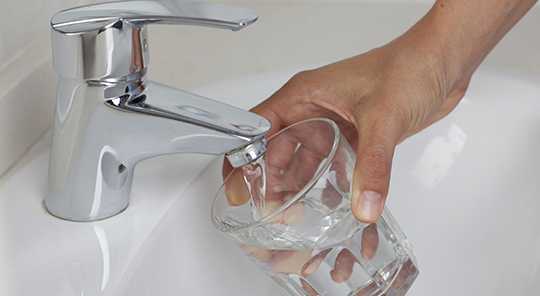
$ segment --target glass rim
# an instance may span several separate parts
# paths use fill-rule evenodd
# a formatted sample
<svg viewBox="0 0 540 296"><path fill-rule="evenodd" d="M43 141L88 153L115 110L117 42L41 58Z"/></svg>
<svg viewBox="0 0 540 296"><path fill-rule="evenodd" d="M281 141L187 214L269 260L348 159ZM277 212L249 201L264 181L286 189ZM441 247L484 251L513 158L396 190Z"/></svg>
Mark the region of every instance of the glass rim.
<svg viewBox="0 0 540 296"><path fill-rule="evenodd" d="M313 176L302 189L297 192L293 197L269 214L263 217L241 226L231 227L230 229L224 230L221 223L217 221L216 216L215 209L222 192L226 192L224 188L227 181L233 174L233 172L240 168L234 168L224 179L218 190L214 196L211 207L211 218L213 225L222 232L227 233L235 232L259 226L268 222L275 218L275 217L289 208L305 195L306 192L312 189L324 172L327 171L335 157L341 138L341 132L337 124L332 119L321 117L314 118L303 120L290 125L274 134L269 137L267 141L269 142L283 133L296 126L314 121L325 122L331 127L334 133L333 142L330 151L322 162ZM224 198L226 198L226 193L224 193Z"/></svg>

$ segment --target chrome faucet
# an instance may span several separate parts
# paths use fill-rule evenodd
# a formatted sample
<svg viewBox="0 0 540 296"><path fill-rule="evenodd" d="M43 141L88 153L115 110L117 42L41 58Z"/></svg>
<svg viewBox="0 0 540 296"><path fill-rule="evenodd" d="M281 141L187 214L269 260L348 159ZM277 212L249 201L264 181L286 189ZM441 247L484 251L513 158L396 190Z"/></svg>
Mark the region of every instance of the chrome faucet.
<svg viewBox="0 0 540 296"><path fill-rule="evenodd" d="M266 148L264 136L270 128L270 123L258 115L181 90L175 89L147 80L148 58L148 43L146 25L154 23L196 25L234 30L239 30L256 21L258 17L247 9L200 3L179 3L173 0L163 1L121 1L78 7L62 11L53 16L51 22L52 31L53 63L58 76L57 99L49 172L49 190L44 202L47 209L54 216L73 221L92 221L107 218L122 212L128 205L134 169L138 161L160 155L182 153L225 154L233 166L241 166L261 156Z"/></svg>

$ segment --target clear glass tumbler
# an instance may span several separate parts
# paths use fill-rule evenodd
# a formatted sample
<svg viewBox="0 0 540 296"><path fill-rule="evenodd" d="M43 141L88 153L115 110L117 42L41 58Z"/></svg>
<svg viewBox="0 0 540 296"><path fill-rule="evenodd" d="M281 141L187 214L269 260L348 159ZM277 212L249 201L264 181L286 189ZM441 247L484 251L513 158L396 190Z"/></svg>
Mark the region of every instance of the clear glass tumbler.
<svg viewBox="0 0 540 296"><path fill-rule="evenodd" d="M271 277L292 295L303 296L327 295L374 296L384 295L391 296L405 295L418 274L416 262L405 236L387 209L375 225L358 222L351 213L351 184L355 159L355 154L335 123L329 119L318 118L300 122L288 127L268 139L268 149L263 157L244 167L233 169L225 161L224 166L224 183L217 195L212 207L212 219L218 229L236 241L244 252Z"/></svg>

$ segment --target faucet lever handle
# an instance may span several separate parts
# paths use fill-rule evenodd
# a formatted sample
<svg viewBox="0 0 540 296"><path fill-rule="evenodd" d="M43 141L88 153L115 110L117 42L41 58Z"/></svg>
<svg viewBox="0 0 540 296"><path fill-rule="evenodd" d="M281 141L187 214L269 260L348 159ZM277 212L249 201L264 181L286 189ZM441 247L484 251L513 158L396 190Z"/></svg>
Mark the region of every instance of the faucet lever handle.
<svg viewBox="0 0 540 296"><path fill-rule="evenodd" d="M151 23L195 25L227 29L235 31L243 28L256 21L257 17L251 10L215 4L197 3L181 3L177 1L127 1L111 2L77 7L61 11L54 15L51 21L51 25L54 30L65 33L81 33L105 29L119 22L124 22L140 26Z"/></svg>
<svg viewBox="0 0 540 296"><path fill-rule="evenodd" d="M256 14L248 9L215 4L197 3L183 3L178 0L168 0L158 1L140 0L138 1L120 1L76 7L58 12L51 19L53 55L53 63L59 76L67 78L97 81L114 82L138 79L144 75L148 61L148 50L145 25L154 23L163 24L178 24L203 26L237 31L249 25L257 20Z"/></svg>

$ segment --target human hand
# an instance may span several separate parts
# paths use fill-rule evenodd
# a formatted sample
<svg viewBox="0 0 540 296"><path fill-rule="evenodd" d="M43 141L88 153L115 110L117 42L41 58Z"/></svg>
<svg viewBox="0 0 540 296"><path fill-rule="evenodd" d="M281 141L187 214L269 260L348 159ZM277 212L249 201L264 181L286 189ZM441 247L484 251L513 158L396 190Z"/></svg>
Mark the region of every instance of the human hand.
<svg viewBox="0 0 540 296"><path fill-rule="evenodd" d="M382 212L388 191L392 161L395 148L400 142L442 118L454 109L465 93L472 74L495 45L537 1L533 0L517 0L448 1L438 0L427 15L403 35L386 45L363 54L337 63L297 74L272 96L252 110L269 119L273 123L272 134L293 123L312 117L328 117L337 122L344 135L355 148L358 156L353 182L352 211L359 220L365 222L375 222ZM269 251L265 249L249 248L244 250L261 261L268 262L275 270L303 275L317 270L328 253L324 250L316 252ZM356 260L352 253L343 251L339 255L331 272L333 280L339 282L347 279ZM377 248L378 236L374 235L376 228L365 227L361 240L361 257L371 256ZM402 266L403 276L398 275L392 286L407 286L408 277L404 274L416 272L414 265L409 261ZM295 223L296 211L280 217L278 223ZM310 295L318 294L303 280L303 288ZM230 198L231 203L244 204L248 198L234 200ZM339 194L328 194L324 196L336 196L339 203ZM334 202L332 197L326 205L331 206Z"/></svg>
<svg viewBox="0 0 540 296"><path fill-rule="evenodd" d="M353 275L355 269L366 269L365 264L374 258L376 255L379 243L379 236L377 224L370 224L360 231L360 235L350 239L348 246L354 249L343 248L336 254L331 254L335 249L331 248L316 250L309 249L301 250L270 250L263 247L244 245L241 247L247 255L254 258L259 264L264 265L273 273L278 274L296 275L301 277L300 284L307 295L314 296L320 295L317 291L321 292L325 291L325 287L321 286L321 280L326 277L330 280L338 284L349 281ZM363 289L356 296L367 295L367 291ZM394 286L397 287L400 276L398 273ZM310 276L314 276L315 281L310 283L308 280ZM317 288L312 287L313 283Z"/></svg>
<svg viewBox="0 0 540 296"><path fill-rule="evenodd" d="M459 0L453 1L437 0L427 14L405 33L386 45L355 57L313 70L298 73L270 98L252 110L268 118L273 124L272 133L297 121L313 117L329 117L336 121L357 152L357 161L353 183L352 211L359 220L366 222L375 222L382 212L388 191L393 154L397 144L445 116L454 108L463 96L474 72L491 50L503 37L527 12L538 0L481 0L475 1Z"/></svg>
<svg viewBox="0 0 540 296"><path fill-rule="evenodd" d="M269 119L272 123L271 134L291 124L308 118L319 117L327 117L337 122L345 136L357 151L357 161L353 181L352 211L360 221L374 223L382 213L388 190L393 155L396 146L406 138L425 128L446 115L455 107L464 94L470 79L470 74L455 82L446 80L444 60L439 56L436 48L418 41L415 35L404 35L387 45L370 51L361 55L313 70L298 73L266 101L255 107L253 111Z"/></svg>
<svg viewBox="0 0 540 296"><path fill-rule="evenodd" d="M337 218L336 213L339 207L342 211L349 209L352 171L351 147L335 134L335 125L323 120L309 120L287 129L269 140L263 162L255 162L232 171L230 165L225 160L224 173L225 179L224 184L227 200L232 209L242 206L247 213L247 221L259 221L264 219L264 227L256 231L247 231L238 238L245 253L267 269L277 274L293 274L306 277L316 272L324 272L319 276L327 276L337 283L346 282L352 275L354 266L375 256L377 251L379 238L376 224L363 225L355 221L349 214L347 218ZM316 184L309 184L320 170L321 164L331 153L332 157L324 175L320 176ZM328 255L334 248L326 247L345 239L350 239L350 249L336 249L337 254ZM353 227L357 236L349 238L348 232L337 231L333 235L331 229L337 229L338 222L346 228ZM279 246L266 241L270 233L275 241L282 242ZM308 282L302 282L305 291L314 291ZM291 204L292 198L297 197L302 190L302 198ZM290 238L302 236L302 243ZM359 261L353 252L365 258ZM252 238L247 240L245 234ZM251 234L259 233L260 237ZM293 241L294 248L289 245ZM266 234L260 235L263 230ZM310 188L308 192L303 190Z"/></svg>

